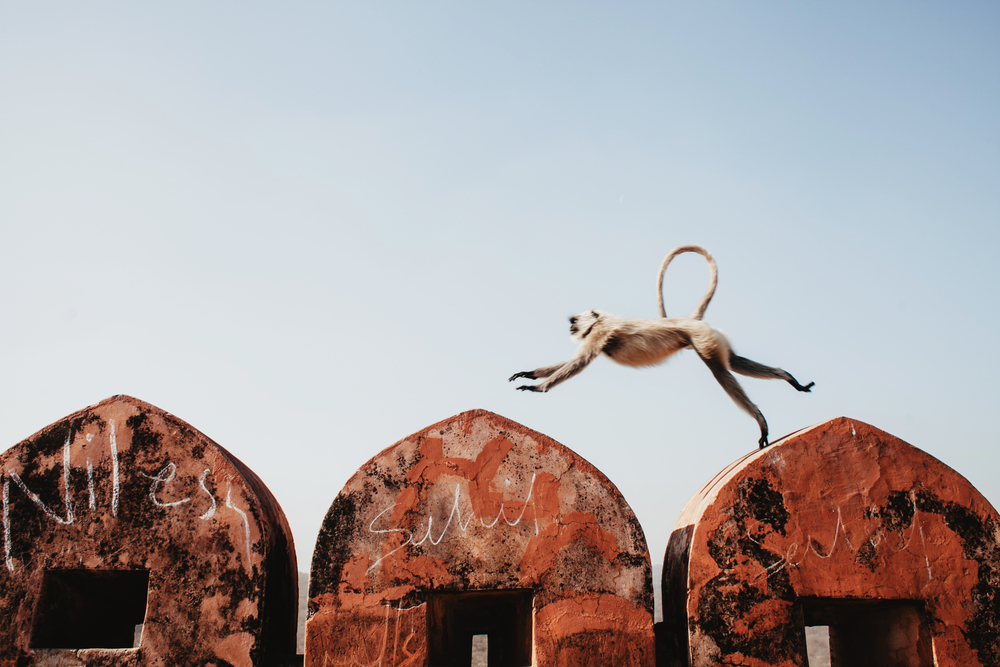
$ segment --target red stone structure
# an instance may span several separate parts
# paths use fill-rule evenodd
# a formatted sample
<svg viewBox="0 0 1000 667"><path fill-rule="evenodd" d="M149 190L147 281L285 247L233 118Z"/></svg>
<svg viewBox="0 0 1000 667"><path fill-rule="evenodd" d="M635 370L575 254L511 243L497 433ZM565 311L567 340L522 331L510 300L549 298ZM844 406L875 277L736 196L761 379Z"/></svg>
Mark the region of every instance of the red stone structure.
<svg viewBox="0 0 1000 667"><path fill-rule="evenodd" d="M260 479L230 453L178 418L133 398L118 395L57 422L0 455L0 482L2 486L2 560L0 571L0 667L93 665L235 667L276 664L294 656L297 577L292 538L280 507Z"/></svg>
<svg viewBox="0 0 1000 667"><path fill-rule="evenodd" d="M384 667L469 664L473 644L485 635L491 667L613 665L641 667L654 665L653 606L650 564L643 532L622 495L601 472L567 448L540 433L481 409L463 413L411 435L375 456L355 474L333 502L321 529L312 561L305 657L307 667L334 665L380 665Z"/></svg>
<svg viewBox="0 0 1000 667"><path fill-rule="evenodd" d="M838 418L792 435L740 460L716 476L687 504L669 543L663 577L665 622L658 634L661 665L806 666L805 626L827 627L832 665L914 667L995 667L1000 664L1000 516L963 477L929 455L876 428L851 419Z"/></svg>
<svg viewBox="0 0 1000 667"><path fill-rule="evenodd" d="M1000 665L1000 516L965 479L933 457L867 424L841 417L792 435L725 468L689 501L670 539L663 575L664 621L654 629L650 563L642 529L616 487L592 465L550 438L489 412L477 409L432 425L379 453L356 473L332 503L315 546L310 580L305 666L469 666L474 649L486 652L491 667L611 665L630 667L806 667L806 635L824 637L832 667L995 667ZM0 667L142 666L275 667L294 665L297 576L292 538L282 511L261 480L231 454L183 421L137 399L118 396L69 416L1 454Z"/></svg>

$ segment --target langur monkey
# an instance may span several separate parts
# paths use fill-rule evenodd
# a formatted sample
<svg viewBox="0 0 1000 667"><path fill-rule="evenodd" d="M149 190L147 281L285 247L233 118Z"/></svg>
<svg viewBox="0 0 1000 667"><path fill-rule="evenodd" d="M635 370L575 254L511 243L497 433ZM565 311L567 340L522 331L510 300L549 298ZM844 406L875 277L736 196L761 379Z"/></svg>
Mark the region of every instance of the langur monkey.
<svg viewBox="0 0 1000 667"><path fill-rule="evenodd" d="M779 368L766 366L735 354L723 334L701 320L717 287L717 269L715 261L707 250L697 245L685 245L672 250L663 261L658 276L657 293L661 319L628 319L591 310L569 318L571 337L582 342L573 358L566 362L514 374L509 381L519 378L544 379L540 384L518 386L518 390L544 392L579 373L602 352L617 363L633 367L655 366L683 349L691 347L706 364L722 387L734 402L758 421L761 436L758 442L761 449L768 445L768 426L760 410L748 397L731 372L762 379L783 379L800 392L809 392L814 383L803 386L789 373ZM710 287L691 316L667 318L663 302L663 278L669 264L676 256L689 252L701 254L708 262L710 270Z"/></svg>

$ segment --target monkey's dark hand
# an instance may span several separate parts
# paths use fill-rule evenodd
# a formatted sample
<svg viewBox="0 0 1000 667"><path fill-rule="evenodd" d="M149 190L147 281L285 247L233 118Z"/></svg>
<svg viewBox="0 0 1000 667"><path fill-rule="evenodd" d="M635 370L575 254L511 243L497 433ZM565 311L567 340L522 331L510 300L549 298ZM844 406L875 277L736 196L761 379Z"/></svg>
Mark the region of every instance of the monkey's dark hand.
<svg viewBox="0 0 1000 667"><path fill-rule="evenodd" d="M767 435L763 435L759 440L759 448L762 449L768 446L768 439Z"/></svg>
<svg viewBox="0 0 1000 667"><path fill-rule="evenodd" d="M508 381L512 381L519 378L536 379L533 371L526 371L524 372L520 372L516 373L510 377Z"/></svg>
<svg viewBox="0 0 1000 667"><path fill-rule="evenodd" d="M537 392L542 391L535 385L523 385L516 388L518 389L516 390L525 391Z"/></svg>
<svg viewBox="0 0 1000 667"><path fill-rule="evenodd" d="M811 382L804 386L800 386L796 387L797 390L801 392L807 392L811 393L811 389L815 384L815 382Z"/></svg>

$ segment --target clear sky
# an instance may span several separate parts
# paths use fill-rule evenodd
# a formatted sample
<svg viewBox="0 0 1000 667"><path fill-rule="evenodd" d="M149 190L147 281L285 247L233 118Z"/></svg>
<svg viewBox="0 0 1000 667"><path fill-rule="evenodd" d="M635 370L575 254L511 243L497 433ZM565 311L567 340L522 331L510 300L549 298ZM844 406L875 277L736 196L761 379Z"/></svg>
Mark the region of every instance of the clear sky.
<svg viewBox="0 0 1000 667"><path fill-rule="evenodd" d="M486 408L549 435L580 453L615 481L644 526L653 561L660 561L675 520L688 498L717 471L757 446L757 425L731 402L692 352L641 372L599 359L582 374L545 395L516 392L509 375L570 357L567 316L593 307L630 317L656 317L655 276L663 256L676 244L705 244L718 260L721 284L705 319L728 334L737 352L817 384L805 395L778 381L740 380L769 421L773 438L844 414L897 435L957 469L994 503L1000 503L998 312L1000 225L1000 4L993 2L737 2L3 3L0 21L0 446L6 448L70 413L117 393L130 394L172 412L228 448L261 476L288 514L305 571L321 519L348 477L379 450L428 425L470 408ZM667 313L688 314L706 289L705 263L694 255L678 259L667 277Z"/></svg>

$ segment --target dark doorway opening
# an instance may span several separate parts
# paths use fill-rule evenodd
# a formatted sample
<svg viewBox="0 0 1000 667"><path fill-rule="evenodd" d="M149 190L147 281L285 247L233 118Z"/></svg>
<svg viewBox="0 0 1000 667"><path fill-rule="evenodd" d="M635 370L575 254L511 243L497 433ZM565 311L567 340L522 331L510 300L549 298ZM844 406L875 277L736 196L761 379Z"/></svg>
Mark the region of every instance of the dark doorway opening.
<svg viewBox="0 0 1000 667"><path fill-rule="evenodd" d="M114 571L99 570L48 570L44 574L40 596L35 610L30 643L31 648L131 648L139 645L146 608L149 574L147 570Z"/></svg>
<svg viewBox="0 0 1000 667"><path fill-rule="evenodd" d="M809 667L827 665L834 667L933 667L931 639L924 618L923 604L918 601L803 598L799 600L802 607L804 624L808 628L825 629L828 636L828 651L810 652Z"/></svg>
<svg viewBox="0 0 1000 667"><path fill-rule="evenodd" d="M531 664L532 634L532 592L527 590L483 591L461 593L436 593L428 597L428 639L429 661L431 667L470 667L473 663L473 644L480 648L486 647L488 667L524 667Z"/></svg>

